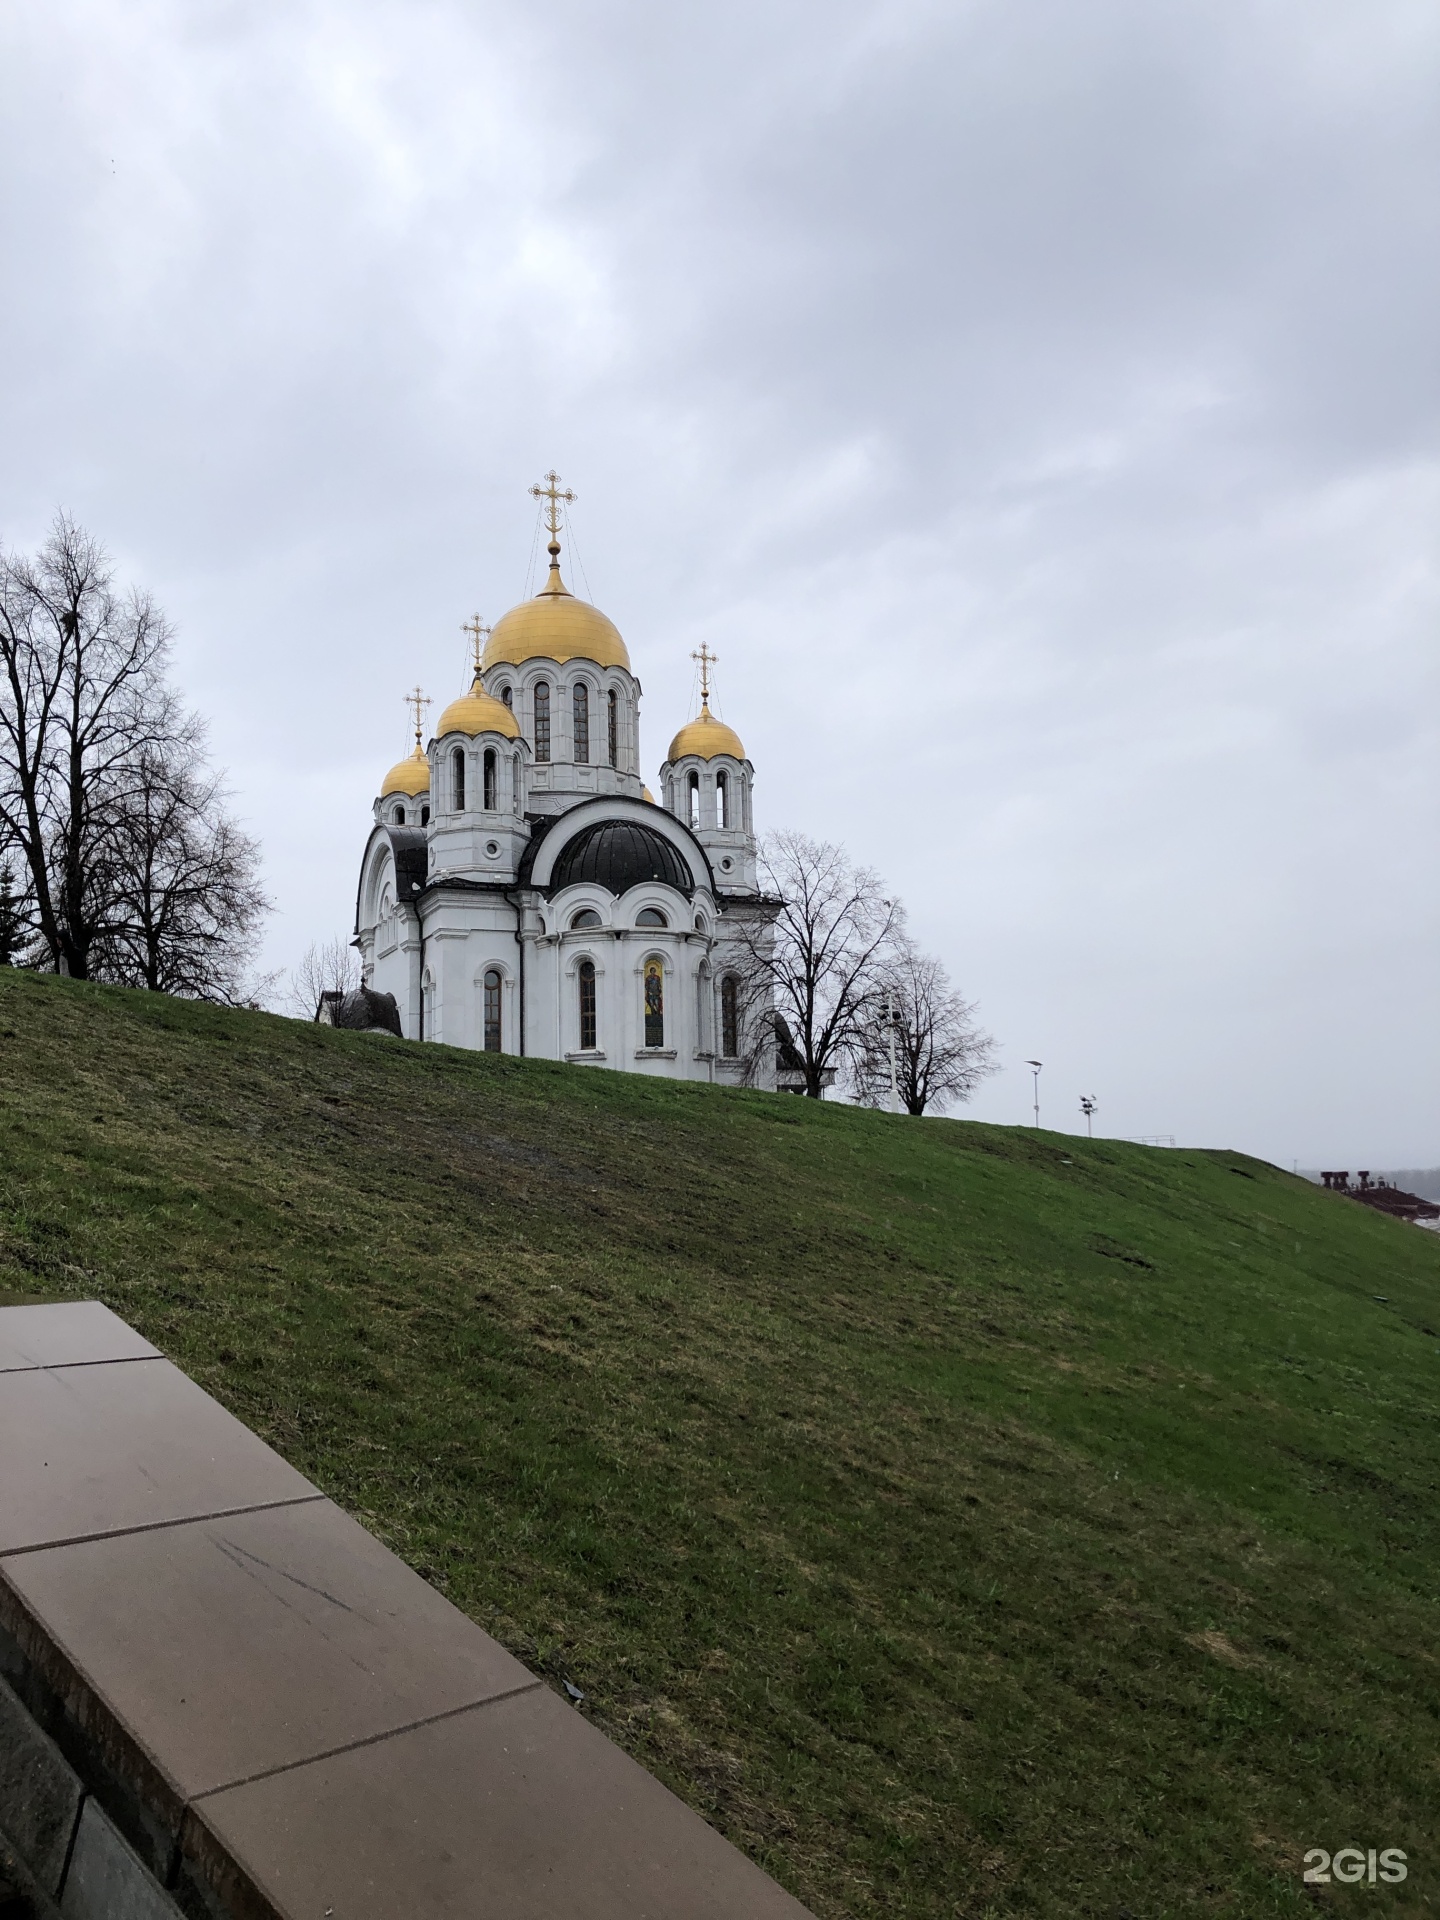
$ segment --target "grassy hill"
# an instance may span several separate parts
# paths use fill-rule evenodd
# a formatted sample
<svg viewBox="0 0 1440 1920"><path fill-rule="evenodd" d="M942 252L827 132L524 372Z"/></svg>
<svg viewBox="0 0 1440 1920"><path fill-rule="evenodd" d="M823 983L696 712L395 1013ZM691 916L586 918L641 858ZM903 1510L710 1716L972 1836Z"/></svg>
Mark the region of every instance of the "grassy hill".
<svg viewBox="0 0 1440 1920"><path fill-rule="evenodd" d="M927 1121L373 1039L30 975L0 973L0 1289L105 1299L532 1666L584 1690L586 1711L816 1910L827 1916L1286 1914L1302 1910L1299 1858L1308 1846L1405 1847L1413 1870L1402 1888L1329 1888L1321 1899L1420 1914L1436 1910L1440 1369L1440 1240L1233 1153L1168 1152L1031 1131Z"/></svg>

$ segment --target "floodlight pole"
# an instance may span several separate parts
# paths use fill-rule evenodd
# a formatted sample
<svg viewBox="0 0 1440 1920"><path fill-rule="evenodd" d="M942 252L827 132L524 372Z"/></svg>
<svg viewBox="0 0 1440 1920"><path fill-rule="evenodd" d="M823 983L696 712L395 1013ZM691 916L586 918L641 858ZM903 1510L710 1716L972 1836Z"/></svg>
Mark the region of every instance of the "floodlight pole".
<svg viewBox="0 0 1440 1920"><path fill-rule="evenodd" d="M1038 1098L1038 1079L1043 1063L1036 1060L1029 1060L1025 1063L1032 1069L1034 1126L1038 1129L1040 1125L1040 1114Z"/></svg>
<svg viewBox="0 0 1440 1920"><path fill-rule="evenodd" d="M891 1112L897 1115L900 1111L897 1065L896 1032L898 1014L893 998L887 1001L886 1021L888 1026Z"/></svg>
<svg viewBox="0 0 1440 1920"><path fill-rule="evenodd" d="M1097 1108L1098 1102L1094 1096L1081 1096L1080 1101L1080 1107L1087 1120L1087 1136L1093 1139L1093 1114Z"/></svg>

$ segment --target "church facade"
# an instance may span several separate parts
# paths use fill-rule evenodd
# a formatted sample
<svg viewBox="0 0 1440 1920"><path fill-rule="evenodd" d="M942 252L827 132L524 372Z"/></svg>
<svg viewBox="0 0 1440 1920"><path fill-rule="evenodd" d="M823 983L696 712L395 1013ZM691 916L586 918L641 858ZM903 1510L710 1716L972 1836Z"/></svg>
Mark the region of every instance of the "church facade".
<svg viewBox="0 0 1440 1920"><path fill-rule="evenodd" d="M477 620L474 684L444 710L429 744L422 747L418 702L414 749L382 781L359 878L355 940L367 989L394 996L404 1037L679 1078L740 1084L749 1047L743 979L746 954L766 937L774 907L758 889L752 806L754 770L737 735L709 712L709 657L702 652L702 710L674 736L660 773L661 803L646 790L641 771L639 687L622 636L605 614L567 589L561 575L556 475L547 477L550 573L542 592L508 612L487 635Z"/></svg>

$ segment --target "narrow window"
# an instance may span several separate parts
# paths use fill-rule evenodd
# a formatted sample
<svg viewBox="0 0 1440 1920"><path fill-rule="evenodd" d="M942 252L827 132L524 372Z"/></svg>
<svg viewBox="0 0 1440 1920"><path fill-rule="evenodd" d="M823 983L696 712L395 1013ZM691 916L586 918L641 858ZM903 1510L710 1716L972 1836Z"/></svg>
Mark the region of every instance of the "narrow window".
<svg viewBox="0 0 1440 1920"><path fill-rule="evenodd" d="M508 708L512 708L513 704L512 688L508 683L500 689L500 697L504 705Z"/></svg>
<svg viewBox="0 0 1440 1920"><path fill-rule="evenodd" d="M456 748L452 755L453 789L453 802L455 811L463 812L465 808L465 762L463 750Z"/></svg>
<svg viewBox="0 0 1440 1920"><path fill-rule="evenodd" d="M502 979L499 970L491 968L485 972L483 984L483 1047L485 1051L497 1053L501 1052L501 1011Z"/></svg>
<svg viewBox="0 0 1440 1920"><path fill-rule="evenodd" d="M428 826L430 819L430 808L427 806L421 808L421 823L422 827Z"/></svg>
<svg viewBox="0 0 1440 1920"><path fill-rule="evenodd" d="M577 681L573 690L573 718L574 760L578 763L589 763L589 687L584 681Z"/></svg>
<svg viewBox="0 0 1440 1920"><path fill-rule="evenodd" d="M728 778L727 774L722 770L716 774L716 791L717 827L722 830L730 826Z"/></svg>
<svg viewBox="0 0 1440 1920"><path fill-rule="evenodd" d="M735 1058L739 1052L738 985L735 975L727 975L722 979L721 994L722 1054L728 1058Z"/></svg>
<svg viewBox="0 0 1440 1920"><path fill-rule="evenodd" d="M494 811L497 803L497 755L493 749L486 749L483 759L483 806L486 811Z"/></svg>
<svg viewBox="0 0 1440 1920"><path fill-rule="evenodd" d="M592 1051L597 1049L596 984L596 968L591 960L583 960L578 969L580 1051Z"/></svg>
<svg viewBox="0 0 1440 1920"><path fill-rule="evenodd" d="M664 1048L663 971L661 962L653 957L644 964L644 1014L645 1046L649 1049Z"/></svg>
<svg viewBox="0 0 1440 1920"><path fill-rule="evenodd" d="M608 764L613 768L618 766L618 693L612 688L608 695Z"/></svg>
<svg viewBox="0 0 1440 1920"><path fill-rule="evenodd" d="M397 807L394 811L393 822L397 825L404 825L406 820L405 809L402 807Z"/></svg>
<svg viewBox="0 0 1440 1920"><path fill-rule="evenodd" d="M511 762L513 809L518 816L522 809L522 796L521 763L520 758L517 754Z"/></svg>
<svg viewBox="0 0 1440 1920"><path fill-rule="evenodd" d="M688 776L688 820L692 829L698 829L700 824L700 795L699 776L697 771L692 770Z"/></svg>
<svg viewBox="0 0 1440 1920"><path fill-rule="evenodd" d="M534 691L535 755L537 762L548 762L551 757L551 732L550 687L548 681L541 680L536 683Z"/></svg>

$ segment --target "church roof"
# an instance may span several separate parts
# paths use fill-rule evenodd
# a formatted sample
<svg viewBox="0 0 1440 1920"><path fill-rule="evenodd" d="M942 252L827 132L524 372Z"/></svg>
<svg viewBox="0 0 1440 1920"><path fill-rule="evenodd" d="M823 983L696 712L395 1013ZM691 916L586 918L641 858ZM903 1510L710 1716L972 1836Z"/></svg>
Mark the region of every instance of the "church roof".
<svg viewBox="0 0 1440 1920"><path fill-rule="evenodd" d="M428 759L417 741L412 754L394 766L386 775L380 790L382 799L398 792L412 798L429 791L430 773Z"/></svg>
<svg viewBox="0 0 1440 1920"><path fill-rule="evenodd" d="M511 739L518 738L520 730L512 710L499 700L486 694L478 674L469 692L449 704L441 715L436 737L442 738L451 733L459 733L473 737L485 732L495 732Z"/></svg>
<svg viewBox="0 0 1440 1920"><path fill-rule="evenodd" d="M746 751L734 730L711 714L707 700L698 716L681 728L672 741L667 758L668 763L673 763L688 755L709 759L725 754L743 763Z"/></svg>
<svg viewBox="0 0 1440 1920"><path fill-rule="evenodd" d="M690 896L696 884L687 863L672 842L653 828L628 818L597 821L577 834L560 853L551 871L551 891L582 882L598 884L618 898L635 885L658 881Z"/></svg>
<svg viewBox="0 0 1440 1920"><path fill-rule="evenodd" d="M409 900L424 888L428 874L428 844L424 829L389 827L387 831L390 840L396 871L397 891L401 900Z"/></svg>
<svg viewBox="0 0 1440 1920"><path fill-rule="evenodd" d="M389 1033L397 1037L404 1037L397 1002L393 994L378 992L362 986L349 992L329 991L322 993L314 1018L316 1023L357 1031Z"/></svg>
<svg viewBox="0 0 1440 1920"><path fill-rule="evenodd" d="M630 668L630 660L624 640L613 623L599 609L573 595L562 580L557 559L553 554L547 584L538 595L507 612L493 627L484 650L483 665L486 670L501 664L519 665L538 657L562 663L578 658L606 667Z"/></svg>

